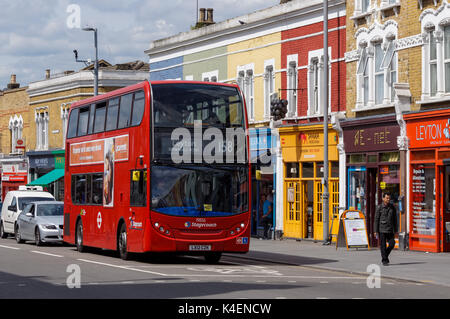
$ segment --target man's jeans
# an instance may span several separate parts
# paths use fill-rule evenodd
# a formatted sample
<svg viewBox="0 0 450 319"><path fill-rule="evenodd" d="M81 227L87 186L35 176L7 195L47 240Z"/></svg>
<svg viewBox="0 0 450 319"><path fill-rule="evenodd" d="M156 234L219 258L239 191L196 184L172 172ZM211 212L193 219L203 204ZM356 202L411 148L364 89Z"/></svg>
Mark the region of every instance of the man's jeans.
<svg viewBox="0 0 450 319"><path fill-rule="evenodd" d="M380 233L380 247L382 259L382 262L389 262L389 261L388 257L392 250L395 246L395 238L394 233ZM386 245L388 242L389 246L387 248Z"/></svg>

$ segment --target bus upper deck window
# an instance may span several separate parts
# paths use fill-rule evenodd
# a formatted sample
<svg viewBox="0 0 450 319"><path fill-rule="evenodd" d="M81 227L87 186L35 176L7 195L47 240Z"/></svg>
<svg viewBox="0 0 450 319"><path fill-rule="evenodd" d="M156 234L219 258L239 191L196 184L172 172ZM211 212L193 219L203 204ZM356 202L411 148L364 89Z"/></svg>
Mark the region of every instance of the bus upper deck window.
<svg viewBox="0 0 450 319"><path fill-rule="evenodd" d="M118 127L119 129L129 127L130 125L131 111L131 107L133 98L133 94L129 94L122 96L120 101L119 114Z"/></svg>
<svg viewBox="0 0 450 319"><path fill-rule="evenodd" d="M106 126L106 130L113 130L117 128L118 111L119 107L119 98L115 98L110 100L108 105L107 112Z"/></svg>
<svg viewBox="0 0 450 319"><path fill-rule="evenodd" d="M78 127L78 131L77 135L80 136L86 135L87 133L89 117L89 107L84 107L80 109L79 113Z"/></svg>
<svg viewBox="0 0 450 319"><path fill-rule="evenodd" d="M132 115L132 122L131 124L132 126L140 124L142 119L145 107L145 98L143 90L135 93Z"/></svg>
<svg viewBox="0 0 450 319"><path fill-rule="evenodd" d="M103 132L105 127L106 104L106 102L103 102L96 105L95 118L94 129L94 133L96 133Z"/></svg>
<svg viewBox="0 0 450 319"><path fill-rule="evenodd" d="M76 136L77 130L78 118L79 110L80 109L76 108L71 111L70 116L68 128L67 132L67 136L68 138L72 138Z"/></svg>

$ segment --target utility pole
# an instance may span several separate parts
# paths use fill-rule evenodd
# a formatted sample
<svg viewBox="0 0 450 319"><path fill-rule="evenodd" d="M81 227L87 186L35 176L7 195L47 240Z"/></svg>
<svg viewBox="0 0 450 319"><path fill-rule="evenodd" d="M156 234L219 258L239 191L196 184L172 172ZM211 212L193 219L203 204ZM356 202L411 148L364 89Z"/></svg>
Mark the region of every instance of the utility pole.
<svg viewBox="0 0 450 319"><path fill-rule="evenodd" d="M324 166L323 191L322 195L323 203L323 236L324 244L328 243L329 229L329 178L328 145L328 115L329 93L329 79L328 81L329 74L328 59L329 61L328 52L328 0L324 0L323 13L324 22L323 24L324 28L323 33L324 33L323 42L324 51L323 60L324 65L323 70L324 74L323 77L324 81L323 85L324 89L325 87L323 100L324 128Z"/></svg>

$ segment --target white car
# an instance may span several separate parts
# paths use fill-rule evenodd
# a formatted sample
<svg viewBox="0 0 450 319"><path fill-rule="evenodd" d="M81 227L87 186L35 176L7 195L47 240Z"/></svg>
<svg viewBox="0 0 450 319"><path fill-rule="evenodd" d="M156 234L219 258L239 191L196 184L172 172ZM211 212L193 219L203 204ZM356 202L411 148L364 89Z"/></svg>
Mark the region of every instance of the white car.
<svg viewBox="0 0 450 319"><path fill-rule="evenodd" d="M23 186L19 186L19 190L15 191L11 191L7 193L4 199L2 208L1 212L0 227L0 238L6 238L10 234L14 234L15 230L16 222L19 215L28 203L39 201L55 201L53 195L48 192L42 191L42 187L38 186L30 187Z"/></svg>

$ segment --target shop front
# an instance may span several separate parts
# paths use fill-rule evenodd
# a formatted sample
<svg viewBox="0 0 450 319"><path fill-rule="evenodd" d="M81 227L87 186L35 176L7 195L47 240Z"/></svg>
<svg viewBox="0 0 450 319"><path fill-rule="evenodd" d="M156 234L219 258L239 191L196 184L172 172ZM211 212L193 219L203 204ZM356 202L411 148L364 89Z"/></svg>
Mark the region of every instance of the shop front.
<svg viewBox="0 0 450 319"><path fill-rule="evenodd" d="M409 238L410 250L437 252L450 252L450 236L445 224L450 221L450 109L441 110L412 113L404 116L407 123L407 134L410 141L409 199L409 225L410 229Z"/></svg>
<svg viewBox="0 0 450 319"><path fill-rule="evenodd" d="M251 232L253 236L262 237L264 228L261 222L263 213L264 201L269 200L267 196L271 194L273 206L273 216L274 220L272 225L275 225L275 206L273 202L275 195L273 192L274 188L274 169L275 163L272 159L272 139L271 130L268 128L249 129L250 153L250 157L252 165L252 174L253 178L252 183L252 225Z"/></svg>
<svg viewBox="0 0 450 319"><path fill-rule="evenodd" d="M2 201L7 193L14 190L18 190L20 185L25 185L27 182L27 163L26 159L21 156L19 157L5 158L0 160L2 168L1 182L2 180L1 189L1 195Z"/></svg>
<svg viewBox="0 0 450 319"><path fill-rule="evenodd" d="M347 182L346 193L346 208L361 210L365 216L370 246L378 246L377 240L374 235L374 221L376 206L381 203L383 193L390 193L393 204L397 207L399 222L401 226L405 215L403 211L399 213L398 204L400 195L401 171L400 151L397 146L397 138L401 132L395 116L382 117L378 116L369 118L345 120L340 123L343 130L344 140L344 147L346 155L346 178Z"/></svg>
<svg viewBox="0 0 450 319"><path fill-rule="evenodd" d="M324 170L324 142L323 125L300 125L279 128L282 154L284 166L284 209L283 232L284 237L302 239L324 240L323 235L323 203L322 199ZM330 126L328 137L329 183L329 225L332 225L332 218L338 215L337 207L339 206L339 168L337 144L338 138L337 133ZM338 223L333 223L333 232L337 230Z"/></svg>
<svg viewBox="0 0 450 319"><path fill-rule="evenodd" d="M26 185L35 186L42 186L47 191L51 193L58 200L64 200L64 176L65 150L54 150L52 151L26 152L29 160L29 178L31 182Z"/></svg>

